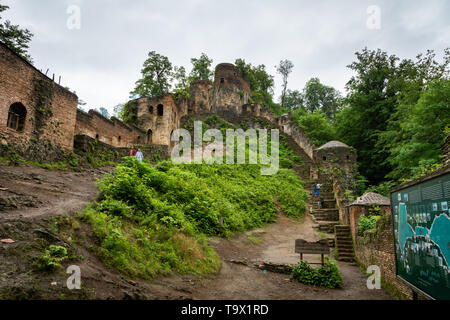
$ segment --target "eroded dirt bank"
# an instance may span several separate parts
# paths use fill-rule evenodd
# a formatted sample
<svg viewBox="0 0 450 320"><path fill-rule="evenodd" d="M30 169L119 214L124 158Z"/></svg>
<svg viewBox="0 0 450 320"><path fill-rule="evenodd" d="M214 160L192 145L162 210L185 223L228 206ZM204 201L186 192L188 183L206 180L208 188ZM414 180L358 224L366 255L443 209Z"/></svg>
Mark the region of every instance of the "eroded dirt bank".
<svg viewBox="0 0 450 320"><path fill-rule="evenodd" d="M80 172L51 171L31 166L0 167L0 239L12 239L14 243L0 243L0 298L7 299L333 299L391 299L384 290L370 290L366 288L366 277L355 264L339 263L344 281L342 289L326 289L303 285L291 279L289 275L264 271L256 267L264 263L295 264L299 257L294 252L294 239L319 240L319 235L311 228L312 222L307 218L300 224L281 215L275 224L235 236L232 240L213 238L208 241L221 257L222 265L219 274L204 278L188 275L175 275L150 281L124 278L117 272L106 267L92 251L95 241L88 226L73 218L76 214L97 197L95 181L106 173L111 172L112 168L91 169ZM50 273L36 270L34 262L42 253L43 249L50 244L62 245L69 248L70 259L64 263L64 269ZM67 290L65 268L71 264L80 266L82 279L82 290ZM308 261L317 261L317 257L307 256Z"/></svg>

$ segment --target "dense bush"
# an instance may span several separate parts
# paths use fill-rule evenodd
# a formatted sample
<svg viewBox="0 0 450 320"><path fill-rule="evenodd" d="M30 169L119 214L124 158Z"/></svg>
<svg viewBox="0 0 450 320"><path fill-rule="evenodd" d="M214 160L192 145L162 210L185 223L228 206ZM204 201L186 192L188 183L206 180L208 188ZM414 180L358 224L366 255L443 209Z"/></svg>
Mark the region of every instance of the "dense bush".
<svg viewBox="0 0 450 320"><path fill-rule="evenodd" d="M377 215L368 216L362 215L361 214L359 221L359 235L364 235L364 233L366 230L375 229L377 220L381 217Z"/></svg>
<svg viewBox="0 0 450 320"><path fill-rule="evenodd" d="M321 286L329 288L339 288L342 284L342 278L338 267L336 263L332 259L322 266L315 269L311 267L308 263L304 261L300 261L299 265L295 266L292 270L292 274L293 278L305 284L312 285Z"/></svg>
<svg viewBox="0 0 450 320"><path fill-rule="evenodd" d="M261 226L275 220L277 213L276 202L286 215L299 218L304 215L307 196L303 189L303 185L294 172L286 169L280 169L279 173L273 176L261 176L259 165L176 165L167 161L160 162L156 167L140 162L133 158L127 158L117 168L113 174L107 175L99 181L100 197L98 202L85 211L84 218L93 225L94 233L101 242L100 254L105 262L128 274L145 278L160 274L166 274L172 271L206 273L216 271L220 263L215 253L206 245L205 235L229 236L233 233Z"/></svg>

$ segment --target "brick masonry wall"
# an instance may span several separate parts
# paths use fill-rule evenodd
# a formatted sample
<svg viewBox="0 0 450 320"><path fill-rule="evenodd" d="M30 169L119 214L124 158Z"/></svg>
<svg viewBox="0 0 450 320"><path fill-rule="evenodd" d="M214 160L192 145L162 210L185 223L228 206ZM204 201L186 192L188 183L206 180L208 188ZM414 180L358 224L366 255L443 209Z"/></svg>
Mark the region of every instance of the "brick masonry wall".
<svg viewBox="0 0 450 320"><path fill-rule="evenodd" d="M108 152L117 153L117 159L111 159L114 160L119 160L119 158L129 155L129 147L114 147L110 145L94 139L89 136L85 135L76 135L75 138L74 148L76 153L82 156L87 155L95 150L97 152ZM163 160L168 159L168 147L163 145L147 145L141 147L144 157L153 160Z"/></svg>
<svg viewBox="0 0 450 320"><path fill-rule="evenodd" d="M394 246L394 237L392 223L392 216L389 205L384 207L382 217L377 223L377 232L373 234L369 234L364 237L358 236L358 228L357 227L360 214L367 213L367 208L363 206L350 206L350 216L351 226L355 257L359 265L366 269L371 265L376 265L380 267L382 284L385 289L398 298L407 299L412 299L412 289L401 280L396 278L396 268ZM427 299L425 298L419 294L419 299Z"/></svg>
<svg viewBox="0 0 450 320"><path fill-rule="evenodd" d="M57 146L65 151L70 152L73 147L73 139L77 106L77 96L56 83L40 72L27 62L18 56L7 47L0 42L0 130L3 144L7 143L17 148L19 152L26 154L30 143L30 139L40 141L44 144L49 144ZM23 128L20 132L7 127L8 114L10 106L15 103L21 103L27 111Z"/></svg>
<svg viewBox="0 0 450 320"><path fill-rule="evenodd" d="M108 119L104 117L95 110L91 110L87 113L78 109L76 118L75 131L75 135L85 135L104 143L108 144L114 147L122 147L127 148L133 145L142 145L147 144L147 137L144 131L133 125L128 125L116 118Z"/></svg>
<svg viewBox="0 0 450 320"><path fill-rule="evenodd" d="M184 100L176 102L171 94L167 94L157 98L146 98L146 97L138 99L137 124L146 134L151 130L151 136L152 144L165 145L171 146L171 134L173 130L180 128L180 121L183 116L187 114L188 106L188 102ZM158 105L163 105L163 114L162 116L158 114Z"/></svg>

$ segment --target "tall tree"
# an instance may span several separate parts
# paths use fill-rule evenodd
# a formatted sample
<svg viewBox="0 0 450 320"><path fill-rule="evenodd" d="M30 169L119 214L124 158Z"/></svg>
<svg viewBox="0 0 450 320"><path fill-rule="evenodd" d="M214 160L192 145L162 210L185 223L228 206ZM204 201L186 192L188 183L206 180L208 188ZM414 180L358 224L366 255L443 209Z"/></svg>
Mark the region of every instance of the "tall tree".
<svg viewBox="0 0 450 320"><path fill-rule="evenodd" d="M144 63L141 72L142 78L137 81L135 89L129 94L142 96L155 97L163 95L169 92L170 90L173 73L173 68L171 63L167 57L157 53L154 50L148 53L148 57Z"/></svg>
<svg viewBox="0 0 450 320"><path fill-rule="evenodd" d="M19 25L14 25L8 20L1 22L1 15L0 17L0 41L4 42L6 45L23 58L32 64L32 59L28 52L29 47L29 43L34 35L27 29L21 29ZM8 6L2 5L0 3L0 14L9 8Z"/></svg>
<svg viewBox="0 0 450 320"><path fill-rule="evenodd" d="M173 75L176 82L173 92L173 94L176 100L183 97L184 98L189 98L189 90L190 82L186 74L186 69L182 66L178 67L174 67L174 75Z"/></svg>
<svg viewBox="0 0 450 320"><path fill-rule="evenodd" d="M284 105L287 88L289 74L291 73L294 66L294 65L291 61L286 59L287 60L281 60L278 66L276 66L277 72L282 75L283 81L283 87L281 99L281 107L284 108Z"/></svg>
<svg viewBox="0 0 450 320"><path fill-rule="evenodd" d="M287 90L285 100L285 108L292 110L300 108L304 108L304 97L303 95L300 91L296 90Z"/></svg>
<svg viewBox="0 0 450 320"><path fill-rule="evenodd" d="M199 80L212 81L213 79L214 73L211 69L211 66L213 62L213 60L208 58L208 56L204 53L203 52L199 58L191 58L191 62L193 66L193 68L190 73L189 78L190 82L194 81L195 80Z"/></svg>
<svg viewBox="0 0 450 320"><path fill-rule="evenodd" d="M249 83L252 94L252 101L260 104L264 107L268 108L272 108L274 104L273 101L273 92L274 80L272 75L268 74L263 64L255 67L252 66L251 63L246 63L244 59L236 59L235 63L242 77Z"/></svg>
<svg viewBox="0 0 450 320"><path fill-rule="evenodd" d="M326 114L329 119L334 119L335 115L339 108L341 102L341 98L339 92L332 87L327 86L321 83L318 78L311 78L306 84L303 90L304 104L305 108L310 112L314 112L320 109Z"/></svg>
<svg viewBox="0 0 450 320"><path fill-rule="evenodd" d="M399 58L394 55L389 56L386 52L380 50L372 51L366 48L356 54L356 61L347 66L356 73L347 84L348 95L345 102L350 107L337 115L337 129L341 140L357 149L361 173L373 184L378 184L392 168L386 161L388 154L386 150L377 146L378 137L379 133L386 130L389 117L396 109L396 96L397 92L396 79L397 62Z"/></svg>

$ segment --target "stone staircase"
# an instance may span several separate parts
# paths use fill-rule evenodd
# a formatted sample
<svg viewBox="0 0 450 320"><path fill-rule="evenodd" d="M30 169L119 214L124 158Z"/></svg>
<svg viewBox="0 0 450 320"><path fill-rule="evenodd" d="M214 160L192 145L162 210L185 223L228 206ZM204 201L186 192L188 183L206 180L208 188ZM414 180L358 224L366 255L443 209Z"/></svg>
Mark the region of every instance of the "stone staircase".
<svg viewBox="0 0 450 320"><path fill-rule="evenodd" d="M349 262L354 261L353 250L353 245L349 226L345 225L340 225L339 218L339 210L337 207L334 195L332 183L326 176L320 176L317 181L310 181L308 182L310 198L309 204L311 208L310 213L312 218L315 223L315 228L326 235L333 247L337 249L337 255L336 259ZM320 196L314 196L313 189L314 182L321 184ZM319 198L323 200L323 207L319 209L318 202Z"/></svg>
<svg viewBox="0 0 450 320"><path fill-rule="evenodd" d="M338 260L351 262L354 261L353 243L351 236L350 227L347 225L337 225L333 228L335 228L336 242L336 246L338 254Z"/></svg>

